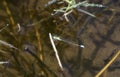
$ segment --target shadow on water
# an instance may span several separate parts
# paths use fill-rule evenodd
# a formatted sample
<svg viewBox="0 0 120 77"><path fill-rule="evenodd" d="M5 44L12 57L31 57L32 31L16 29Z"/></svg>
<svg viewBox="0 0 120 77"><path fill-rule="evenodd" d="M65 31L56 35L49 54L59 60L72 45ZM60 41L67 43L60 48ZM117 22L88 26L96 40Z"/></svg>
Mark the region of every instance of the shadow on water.
<svg viewBox="0 0 120 77"><path fill-rule="evenodd" d="M94 59L96 59L98 51L102 48L106 47L105 46L104 44L107 42L109 42L117 46L120 46L120 41L115 41L112 39L111 38L112 33L113 34L116 29L116 28L120 27L118 26L120 23L119 19L117 20L113 23L111 28L108 30L106 35L103 35L99 32L96 33L99 38L100 36L101 40L98 40L93 37L93 35L92 37L90 33L89 37L96 47L95 48L93 51L92 56L91 54L91 59L89 60L90 59L83 60L85 59L81 60L80 60L81 58L82 57L77 58L80 59L78 61L84 61L82 63L84 64L82 65L84 68L79 76L82 76L85 72L89 70L89 73L90 71L92 75L95 76L96 72L95 74L94 66L92 66L92 61L93 63ZM119 70L119 66L115 66L117 67L110 67L110 69L114 69L118 67ZM80 51L82 51L80 48L79 55L77 56L81 56L82 52ZM97 67L97 68L99 71L101 67ZM89 65L86 65L87 64Z"/></svg>
<svg viewBox="0 0 120 77"><path fill-rule="evenodd" d="M79 73L79 76L83 77L81 76L87 71L88 71L93 75L91 76L95 76L96 72L95 74L95 70L99 70L103 67L96 67L92 65L92 63L96 57L99 50L105 46L104 44L107 42L109 42L113 44L113 45L120 46L120 41L116 41L112 39L111 38L112 34L115 32L116 28L120 27L118 26L120 23L119 18L117 18L113 23L112 25L111 23L112 27L107 31L106 35L104 35L99 32L96 33L96 37L97 36L102 39L100 40L95 39L93 36L92 37L90 33L89 36L89 37L96 47L95 48L93 51L92 56L91 54L91 59L85 59L81 57L82 55L82 51L83 53L82 49L78 48L79 50L78 54L78 58L77 62L78 60L78 68L83 67L83 69L81 71L83 72ZM91 21L92 22L94 23L96 19L92 18L93 17L88 17L84 22L82 26L82 28L81 26L77 33L78 41L78 43L81 43L82 39L80 39L80 38L84 31L85 32L87 29L87 27ZM109 2L104 5L107 5L109 7L112 3L113 5L113 0L110 0ZM104 9L99 9L101 10L97 10L96 13L102 13ZM99 19L96 20L102 23L103 22L99 21ZM82 65L79 63L83 63L82 66L79 66L80 65ZM78 25L78 21L80 20L76 21ZM112 68L114 69L114 67L109 67ZM107 24L105 23L104 23L105 25ZM93 25L94 27L96 26L94 25ZM119 66L118 67L119 69Z"/></svg>
<svg viewBox="0 0 120 77"><path fill-rule="evenodd" d="M120 23L119 20L119 18L114 24L113 22L111 29L110 27L110 31L109 29L106 35L102 35L101 33L97 32L97 35L101 38L103 39L99 41L95 39L95 38L90 36L90 37L95 45L96 47L94 50L93 56L92 54L91 57L93 61L96 57L96 55L99 50L103 45L104 47L104 45L107 41L111 42L111 43L116 45L120 45L120 42L118 40L116 44L116 41L114 41L111 39L110 39L112 34L113 34L116 28L120 26L117 25Z"/></svg>

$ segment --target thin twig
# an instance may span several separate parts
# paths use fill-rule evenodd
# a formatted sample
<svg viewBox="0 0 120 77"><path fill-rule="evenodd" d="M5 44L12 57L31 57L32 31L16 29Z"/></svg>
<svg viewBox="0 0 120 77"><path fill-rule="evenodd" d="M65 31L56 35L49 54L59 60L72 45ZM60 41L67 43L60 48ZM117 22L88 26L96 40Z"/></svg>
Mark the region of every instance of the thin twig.
<svg viewBox="0 0 120 77"><path fill-rule="evenodd" d="M49 33L49 37L53 48L54 49L55 55L57 59L59 65L62 71L63 69L63 67L59 57L58 52L54 43L51 33Z"/></svg>
<svg viewBox="0 0 120 77"><path fill-rule="evenodd" d="M102 68L100 72L98 72L98 74L94 77L99 77L109 66L114 62L112 61L116 61L115 60L120 54L120 49L111 60L105 65L103 69Z"/></svg>

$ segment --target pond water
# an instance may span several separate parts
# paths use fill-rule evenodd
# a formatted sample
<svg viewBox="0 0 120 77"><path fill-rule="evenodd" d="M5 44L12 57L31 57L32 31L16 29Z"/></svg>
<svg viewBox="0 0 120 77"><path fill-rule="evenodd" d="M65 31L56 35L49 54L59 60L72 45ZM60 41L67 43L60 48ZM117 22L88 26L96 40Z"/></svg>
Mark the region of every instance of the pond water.
<svg viewBox="0 0 120 77"><path fill-rule="evenodd" d="M119 37L120 31L120 10L119 12L120 4L120 0L88 0L88 2L83 0L26 0L17 0L19 1L13 0L10 1L6 0L2 0L0 3L1 8L0 13L1 18L0 29L0 59L2 63L0 66L1 71L0 72L0 77L95 77L98 72L109 62L118 51L120 46L120 35ZM120 67L119 56L105 71L101 76L106 77L119 77ZM62 66L61 68L56 57L56 53L54 52L53 45L50 41L49 34L51 32L54 45L57 50L57 54L60 60ZM8 61L10 63L3 63Z"/></svg>

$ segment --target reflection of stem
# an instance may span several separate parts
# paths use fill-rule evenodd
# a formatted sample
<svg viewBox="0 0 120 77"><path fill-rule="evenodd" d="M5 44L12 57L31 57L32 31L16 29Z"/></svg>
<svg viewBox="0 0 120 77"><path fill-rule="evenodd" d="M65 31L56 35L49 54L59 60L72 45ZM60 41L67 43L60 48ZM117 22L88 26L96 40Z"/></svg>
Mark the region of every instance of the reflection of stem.
<svg viewBox="0 0 120 77"><path fill-rule="evenodd" d="M14 29L15 23L15 22L12 15L10 10L7 4L6 0L2 0L4 1L2 2L4 6L9 17L12 25L12 29Z"/></svg>
<svg viewBox="0 0 120 77"><path fill-rule="evenodd" d="M95 77L99 77L109 66L114 62L112 61L116 61L115 60L120 54L120 49L111 60L106 64L104 68L101 68L103 69L99 72L98 73Z"/></svg>

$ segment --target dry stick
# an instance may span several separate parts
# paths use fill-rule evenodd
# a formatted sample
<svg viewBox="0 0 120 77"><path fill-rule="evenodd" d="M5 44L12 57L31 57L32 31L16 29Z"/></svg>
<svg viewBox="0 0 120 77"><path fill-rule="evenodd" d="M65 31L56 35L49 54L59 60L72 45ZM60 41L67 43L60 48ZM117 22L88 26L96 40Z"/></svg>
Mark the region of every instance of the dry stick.
<svg viewBox="0 0 120 77"><path fill-rule="evenodd" d="M59 57L58 52L54 43L51 33L49 33L49 36L53 49L55 53L55 55L57 59L58 63L62 73L63 77L72 77L68 75L64 69L61 62Z"/></svg>
<svg viewBox="0 0 120 77"><path fill-rule="evenodd" d="M109 66L114 62L112 61L116 61L115 60L120 54L120 49L115 55L106 65L106 67L105 65L103 69L101 69L101 71L94 77L99 77Z"/></svg>
<svg viewBox="0 0 120 77"><path fill-rule="evenodd" d="M49 37L53 48L55 53L55 55L57 59L59 65L61 69L62 71L63 69L63 68L62 64L58 55L58 52L54 43L51 33L49 33Z"/></svg>

